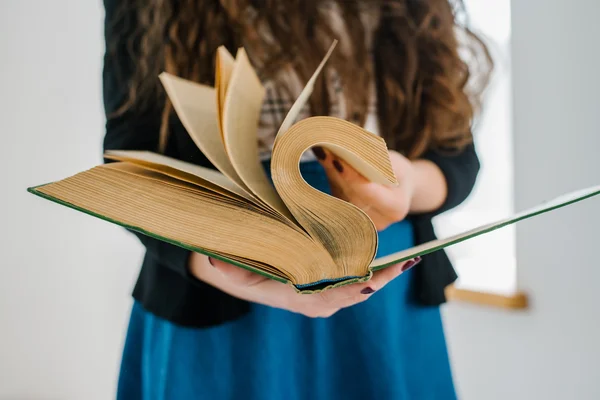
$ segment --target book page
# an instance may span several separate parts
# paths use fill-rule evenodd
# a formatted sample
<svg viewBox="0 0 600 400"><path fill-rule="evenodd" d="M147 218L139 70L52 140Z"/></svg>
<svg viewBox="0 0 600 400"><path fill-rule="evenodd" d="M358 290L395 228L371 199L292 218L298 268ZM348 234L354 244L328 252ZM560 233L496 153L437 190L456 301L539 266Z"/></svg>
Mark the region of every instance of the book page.
<svg viewBox="0 0 600 400"><path fill-rule="evenodd" d="M296 123L281 135L275 146L271 163L273 181L280 195L303 228L327 249L341 269L340 276L357 276L364 277L368 272L368 267L376 255L378 236L372 220L358 207L314 188L304 180L298 167L302 156L309 148L318 145L345 154L348 161L352 162L352 166L366 172L371 181L387 184L396 184L396 180L385 141L354 124L334 117L310 117Z"/></svg>
<svg viewBox="0 0 600 400"><path fill-rule="evenodd" d="M222 139L224 145L223 128L223 111L225 104L226 95L231 77L234 68L235 62L234 58L224 46L218 47L216 61L215 89L217 97L217 107L218 123Z"/></svg>
<svg viewBox="0 0 600 400"><path fill-rule="evenodd" d="M330 57L338 42L336 39L331 46L327 53L314 73L290 109L283 122L277 134L276 139L277 140L282 132L286 131L291 127L308 100L314 89L314 85L326 63Z"/></svg>
<svg viewBox="0 0 600 400"><path fill-rule="evenodd" d="M558 197L553 200L515 214L507 218L475 228L453 236L428 242L418 246L377 259L372 263L371 268L375 270L383 268L398 262L407 260L433 252L470 239L535 216L596 196L600 194L600 186L595 186L566 194Z"/></svg>
<svg viewBox="0 0 600 400"><path fill-rule="evenodd" d="M146 151L111 150L104 153L106 158L121 161L139 162L168 167L181 172L195 176L225 190L254 203L260 203L257 199L250 195L245 191L241 189L225 176L217 171L169 157L159 154Z"/></svg>
<svg viewBox="0 0 600 400"><path fill-rule="evenodd" d="M304 232L293 228L282 221L233 199L227 199L210 192L195 189L193 185L126 163L112 163L98 166L60 181L28 189L32 193L74 209L117 224L151 237L208 255L227 254L240 261L235 264L274 279L283 277L295 284L307 284L325 275L336 275L336 267L326 251L316 243Z"/></svg>
<svg viewBox="0 0 600 400"><path fill-rule="evenodd" d="M251 192L233 167L226 153L218 125L218 119L215 89L189 81L167 73L161 73L159 77L170 99L177 114L190 136L201 151L215 167L241 189L250 194Z"/></svg>
<svg viewBox="0 0 600 400"><path fill-rule="evenodd" d="M226 152L235 171L246 186L250 189L252 193L283 215L293 219L290 213L268 178L259 157L257 133L262 106L265 94L265 90L254 70L243 48L240 48L236 56L236 61L227 92L224 110L223 126Z"/></svg>

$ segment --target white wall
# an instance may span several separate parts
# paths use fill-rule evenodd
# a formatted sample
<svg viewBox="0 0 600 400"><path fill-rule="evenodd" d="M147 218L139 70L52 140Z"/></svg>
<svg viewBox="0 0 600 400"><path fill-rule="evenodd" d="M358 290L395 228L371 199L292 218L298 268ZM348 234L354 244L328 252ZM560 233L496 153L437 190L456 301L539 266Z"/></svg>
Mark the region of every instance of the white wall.
<svg viewBox="0 0 600 400"><path fill-rule="evenodd" d="M531 295L532 305L527 312L507 312L453 303L444 309L446 326L458 389L462 399L473 400L516 399L600 399L600 315L598 308L600 265L598 256L600 216L600 200L594 199L518 225L517 232L518 277L520 286ZM598 41L600 34L597 16L600 11L600 2L592 0L515 0L512 5L512 20L516 186L516 208L521 209L570 190L600 183L600 57Z"/></svg>
<svg viewBox="0 0 600 400"><path fill-rule="evenodd" d="M27 187L67 176L100 162L103 119L101 99L101 65L103 49L103 10L101 1L63 0L0 0L0 147L1 216L0 236L0 399L111 399L119 361L123 326L126 321L130 298L129 294L141 252L136 240L118 228L44 201L25 192Z"/></svg>

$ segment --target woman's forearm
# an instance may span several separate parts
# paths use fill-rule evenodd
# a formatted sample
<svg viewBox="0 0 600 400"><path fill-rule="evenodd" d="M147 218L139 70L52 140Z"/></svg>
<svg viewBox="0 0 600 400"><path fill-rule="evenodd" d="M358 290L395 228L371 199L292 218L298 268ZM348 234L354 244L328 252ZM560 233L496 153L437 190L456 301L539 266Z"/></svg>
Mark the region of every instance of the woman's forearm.
<svg viewBox="0 0 600 400"><path fill-rule="evenodd" d="M443 205L447 196L447 183L445 177L439 167L434 163L428 160L419 159L412 162L413 171L414 187L410 208L410 213L423 213L435 211Z"/></svg>

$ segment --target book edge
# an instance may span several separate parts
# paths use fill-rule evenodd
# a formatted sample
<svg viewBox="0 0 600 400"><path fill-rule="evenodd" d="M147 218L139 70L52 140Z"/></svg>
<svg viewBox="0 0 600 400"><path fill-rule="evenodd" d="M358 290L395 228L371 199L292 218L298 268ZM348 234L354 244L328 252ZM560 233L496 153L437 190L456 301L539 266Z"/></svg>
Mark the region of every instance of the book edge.
<svg viewBox="0 0 600 400"><path fill-rule="evenodd" d="M530 218L571 205L596 196L600 194L600 189L598 189L580 197L561 203L549 207L543 208L533 212L519 215L519 214L515 217L504 220L498 223L492 223L489 227L476 232L470 235L466 235L441 245L421 251L410 253L403 257L400 257L394 260L381 265L372 266L370 269L373 271L381 270L392 265L412 259L419 256L423 256L446 248L465 241L488 233ZM401 251L405 252L410 249ZM376 258L373 262L377 262Z"/></svg>
<svg viewBox="0 0 600 400"><path fill-rule="evenodd" d="M27 191L32 194L45 199L97 218L133 231L135 231L158 240L172 244L190 251L197 252L220 260L261 275L273 280L286 284L291 284L288 280L279 277L253 267L214 253L205 249L199 248L161 236L145 230L142 228L126 224L112 219L77 206L41 192L38 189L48 184L39 185L27 188Z"/></svg>
<svg viewBox="0 0 600 400"><path fill-rule="evenodd" d="M368 275L364 277L348 277L319 287L311 288L304 284L302 288L294 285L289 281L253 267L214 253L202 248L197 248L153 233L140 228L117 221L77 206L41 192L37 189L47 184L26 188L28 192L45 199L122 227L177 246L215 258L282 283L291 285L297 293L306 294L320 293L326 290L356 283L368 281L372 276L373 272L381 270L397 263L407 261L416 257L427 255L473 238L536 216L577 203L596 196L600 194L600 188L577 198L524 214L495 223L486 228L469 235L462 236L440 245L420 251L406 253L404 257L399 257L381 265L371 266ZM407 249L400 252L405 253Z"/></svg>

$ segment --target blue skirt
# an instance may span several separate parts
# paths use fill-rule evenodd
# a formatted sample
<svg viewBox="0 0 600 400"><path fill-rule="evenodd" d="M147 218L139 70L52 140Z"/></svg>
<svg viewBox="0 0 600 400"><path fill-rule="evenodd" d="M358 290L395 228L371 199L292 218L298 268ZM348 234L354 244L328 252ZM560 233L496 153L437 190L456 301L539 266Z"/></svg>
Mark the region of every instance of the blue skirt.
<svg viewBox="0 0 600 400"><path fill-rule="evenodd" d="M250 313L238 320L212 328L198 329L177 326L144 310L140 304L134 302L123 354L118 389L118 399L126 400L215 399L269 400L372 399L447 400L456 399L439 307L425 307L414 303L410 288L412 278L410 269L363 303L344 309L327 319L313 319L282 310L254 304ZM377 255L382 256L413 246L412 226L405 221L393 225L379 233L380 245ZM329 186L321 166L316 162L301 163L302 174L310 185L329 193Z"/></svg>

